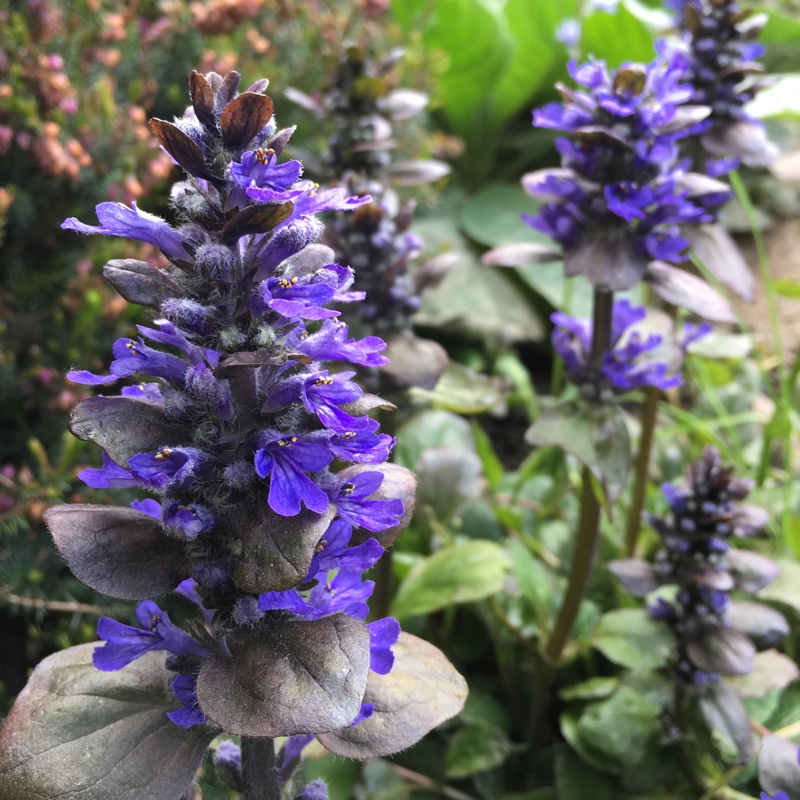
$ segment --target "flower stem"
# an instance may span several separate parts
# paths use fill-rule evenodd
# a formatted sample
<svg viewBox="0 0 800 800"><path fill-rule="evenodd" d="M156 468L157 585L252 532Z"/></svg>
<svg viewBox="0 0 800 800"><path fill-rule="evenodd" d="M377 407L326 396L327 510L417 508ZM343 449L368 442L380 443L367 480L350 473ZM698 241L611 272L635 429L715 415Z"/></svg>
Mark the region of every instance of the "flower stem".
<svg viewBox="0 0 800 800"><path fill-rule="evenodd" d="M273 740L269 738L260 738L242 737L241 742L242 764L242 774L244 786L244 800L280 800L280 787L278 777L278 769Z"/></svg>
<svg viewBox="0 0 800 800"><path fill-rule="evenodd" d="M577 538L565 597L554 626L543 650L546 659L553 663L559 661L576 622L581 603L585 595L597 545L600 514L600 505L592 485L593 477L589 469L585 466L582 472L582 487L581 510ZM590 362L592 368L599 372L603 357L610 344L612 327L613 293L594 290L593 329Z"/></svg>
<svg viewBox="0 0 800 800"><path fill-rule="evenodd" d="M642 409L642 425L638 452L635 464L635 480L631 505L627 522L626 539L626 556L630 558L635 555L647 485L650 458L654 436L660 395L660 391L656 387L650 386L645 389L645 399Z"/></svg>

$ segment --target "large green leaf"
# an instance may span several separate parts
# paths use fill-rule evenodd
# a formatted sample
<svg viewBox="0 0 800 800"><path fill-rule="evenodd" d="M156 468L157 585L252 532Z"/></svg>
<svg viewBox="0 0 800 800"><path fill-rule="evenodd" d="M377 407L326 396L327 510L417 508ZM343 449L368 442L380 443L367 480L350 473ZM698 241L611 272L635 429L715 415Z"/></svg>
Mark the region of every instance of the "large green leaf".
<svg viewBox="0 0 800 800"><path fill-rule="evenodd" d="M578 724L580 737L596 751L604 754L612 763L611 768L638 762L644 757L648 740L660 733L659 720L661 709L632 689L622 685L610 698L591 704L581 716Z"/></svg>
<svg viewBox="0 0 800 800"><path fill-rule="evenodd" d="M645 609L618 609L604 614L592 638L592 645L613 662L629 669L653 669L663 666L670 656L675 646L674 636L667 625L653 618Z"/></svg>
<svg viewBox="0 0 800 800"><path fill-rule="evenodd" d="M37 666L0 731L0 797L11 800L180 800L191 780L210 741L218 731L207 724L185 729L172 722L165 713L179 704L166 690L173 675L164 665L164 653L151 652L117 672L101 672L91 663L96 642L73 647L48 657Z"/></svg>
<svg viewBox="0 0 800 800"><path fill-rule="evenodd" d="M592 14L583 21L580 44L581 50L585 55L605 60L609 68L615 68L626 61L649 62L656 56L652 35L647 25L625 5L621 4L614 14L599 11Z"/></svg>
<svg viewBox="0 0 800 800"><path fill-rule="evenodd" d="M399 429L398 443L393 453L394 462L413 471L417 468L423 452L428 449L437 448L459 449L471 455L475 455L475 446L471 427L467 421L453 413L445 410L428 410L415 415L405 422Z"/></svg>
<svg viewBox="0 0 800 800"><path fill-rule="evenodd" d="M497 247L501 245L525 241L533 241L552 246L552 242L550 238L526 225L522 220L521 213L534 214L540 205L529 196L518 182L512 183L491 183L473 195L465 201L458 214L458 222L462 231L475 241L487 247Z"/></svg>
<svg viewBox="0 0 800 800"><path fill-rule="evenodd" d="M450 250L458 256L458 261L439 287L423 294L422 310L415 320L422 324L441 327L467 337L482 339L489 337L506 342L542 340L546 334L542 321L508 271L482 265L470 245L457 229L451 216L440 215L421 219L415 225L415 230L432 250Z"/></svg>
<svg viewBox="0 0 800 800"><path fill-rule="evenodd" d="M572 751L565 747L558 751L555 760L555 771L559 800L609 800L614 800L615 793L613 783L609 775L600 771L585 763Z"/></svg>
<svg viewBox="0 0 800 800"><path fill-rule="evenodd" d="M502 379L478 373L459 363L450 361L434 388L429 390L415 387L410 390L411 397L415 399L420 398L432 406L462 414L478 414L491 410L503 402L507 393Z"/></svg>
<svg viewBox="0 0 800 800"><path fill-rule="evenodd" d="M461 728L452 739L445 755L444 765L445 773L448 777L458 779L499 766L506 760L511 751L511 743L501 729L479 725L468 725Z"/></svg>
<svg viewBox="0 0 800 800"><path fill-rule="evenodd" d="M499 127L524 107L533 103L538 90L553 82L554 73L563 70L567 55L563 45L556 41L554 36L556 27L564 18L577 15L578 0L506 0L503 12L504 22L510 34L511 45L508 63L493 88L487 118L489 126Z"/></svg>
<svg viewBox="0 0 800 800"><path fill-rule="evenodd" d="M800 564L787 560L778 560L780 572L776 580L759 592L759 599L779 602L791 607L796 611L800 611L800 592L796 589L800 583Z"/></svg>
<svg viewBox="0 0 800 800"><path fill-rule="evenodd" d="M477 133L482 108L494 89L498 74L502 72L508 59L509 41L496 16L481 0L436 0L422 33L425 48L430 52L444 53L446 66L438 76L438 94L441 99L443 110L455 132L469 140Z"/></svg>
<svg viewBox="0 0 800 800"><path fill-rule="evenodd" d="M489 541L477 540L445 547L414 566L401 584L392 604L392 613L398 617L426 614L452 604L471 602L493 595L501 589L506 575L511 566L509 555L500 545Z"/></svg>
<svg viewBox="0 0 800 800"><path fill-rule="evenodd" d="M568 402L553 407L544 412L524 436L528 443L539 446L557 446L574 456L591 471L602 487L608 507L612 506L625 487L630 465L630 441L622 411L616 406L591 405Z"/></svg>
<svg viewBox="0 0 800 800"><path fill-rule="evenodd" d="M792 72L800 69L800 53L798 53L797 42L800 37L800 19L769 10L767 12L769 19L758 40L766 46L766 52L764 60L769 72Z"/></svg>

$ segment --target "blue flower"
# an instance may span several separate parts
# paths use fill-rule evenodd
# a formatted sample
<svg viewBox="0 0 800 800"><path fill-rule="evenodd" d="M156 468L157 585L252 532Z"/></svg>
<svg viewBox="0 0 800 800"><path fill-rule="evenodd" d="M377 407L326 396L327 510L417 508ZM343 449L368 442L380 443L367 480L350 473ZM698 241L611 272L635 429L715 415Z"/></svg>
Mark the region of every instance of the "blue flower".
<svg viewBox="0 0 800 800"><path fill-rule="evenodd" d="M331 500L336 505L341 518L358 527L363 527L371 531L382 531L397 524L404 511L403 502L399 499L385 500L368 498L380 488L384 478L381 472L361 472L335 488Z"/></svg>
<svg viewBox="0 0 800 800"><path fill-rule="evenodd" d="M592 370L590 359L593 325L591 320L577 319L558 312L550 316L555 326L552 336L552 342L555 350L564 361L572 381L594 396L601 392L604 384L622 392L637 387L652 386L662 389L668 389L682 384L680 373L673 373L666 363L654 360L653 353L662 345L663 337L658 334L650 334L644 337L633 328L646 317L646 308L633 306L625 299L614 302L612 318L612 334L609 348L604 354L599 371Z"/></svg>
<svg viewBox="0 0 800 800"><path fill-rule="evenodd" d="M177 656L196 656L203 660L211 655L205 647L183 631L172 624L167 613L161 610L155 602L148 600L137 605L136 616L141 628L125 625L107 617L101 617L98 623L98 634L106 643L94 651L93 664L102 671L115 671L121 669L146 653L152 651L165 650Z"/></svg>
<svg viewBox="0 0 800 800"><path fill-rule="evenodd" d="M328 447L320 443L293 435L287 436L276 431L269 431L262 435L262 446L256 451L255 458L256 473L262 478L270 477L268 503L276 513L286 516L293 516L300 512L301 501L311 510L321 514L327 507L329 502L326 493L305 473L321 471L332 461L332 455Z"/></svg>

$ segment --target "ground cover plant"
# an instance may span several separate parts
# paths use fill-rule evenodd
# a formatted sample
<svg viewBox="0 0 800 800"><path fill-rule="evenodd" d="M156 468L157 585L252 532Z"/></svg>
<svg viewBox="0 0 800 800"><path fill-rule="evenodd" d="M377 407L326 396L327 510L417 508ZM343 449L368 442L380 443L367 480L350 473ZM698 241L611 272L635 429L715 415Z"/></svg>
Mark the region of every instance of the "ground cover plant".
<svg viewBox="0 0 800 800"><path fill-rule="evenodd" d="M16 264L34 251L14 227L20 197L39 198L24 170L68 207L48 234L60 248L40 248L42 280L62 286L72 260L83 259L35 347L15 332L46 300L7 282L7 367L25 371L4 412L21 421L2 466L2 603L21 647L3 668L8 713L0 731L0 795L4 798L436 798L510 800L601 798L800 799L798 653L800 496L796 487L798 345L791 323L800 284L790 262L771 261L779 231L796 232L797 21L789 5L712 0L541 2L442 0L389 4L365 0L351 5L256 3L134 4L118 16L98 2L65 19L44 1L7 12L0 119L17 156L3 195ZM134 113L144 135L112 158L82 138L71 185L93 188L61 195L30 142L63 137L88 95L68 42L119 41L120 89L137 35L155 47L147 114ZM155 180L125 194L88 178L122 157Z"/></svg>

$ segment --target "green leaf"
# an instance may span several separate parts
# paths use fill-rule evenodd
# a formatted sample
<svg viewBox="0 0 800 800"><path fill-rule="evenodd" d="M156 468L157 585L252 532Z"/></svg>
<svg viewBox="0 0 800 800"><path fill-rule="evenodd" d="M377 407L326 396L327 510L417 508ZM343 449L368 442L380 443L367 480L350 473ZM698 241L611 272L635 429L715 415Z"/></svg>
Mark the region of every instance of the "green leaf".
<svg viewBox="0 0 800 800"><path fill-rule="evenodd" d="M796 74L776 76L776 83L760 92L746 107L748 113L762 120L773 119L800 119L800 109L797 102L798 94L800 90L800 75ZM780 280L775 282L777 292L777 284L794 282ZM787 295L796 297L800 294Z"/></svg>
<svg viewBox="0 0 800 800"><path fill-rule="evenodd" d="M758 596L760 600L770 600L782 603L800 612L800 593L796 590L800 582L800 566L797 562L786 560L775 560L781 571L774 582L760 591Z"/></svg>
<svg viewBox="0 0 800 800"><path fill-rule="evenodd" d="M568 701L577 700L587 700L604 698L610 696L618 687L620 682L618 677L595 677L574 685L565 688L559 691L559 697L564 700Z"/></svg>
<svg viewBox="0 0 800 800"><path fill-rule="evenodd" d="M501 245L527 241L532 241L553 247L552 239L525 224L521 217L521 213L535 214L540 204L533 200L523 189L519 182L512 183L491 183L466 200L460 210L457 218L460 229L474 241L492 249Z"/></svg>
<svg viewBox="0 0 800 800"><path fill-rule="evenodd" d="M368 759L390 755L414 745L431 730L462 711L468 690L466 682L444 655L433 645L406 632L401 632L399 639L393 647L395 661L389 676L370 671L363 699L364 704L375 703L374 714L356 726L348 725L341 729L316 735L321 744L333 754L347 758Z"/></svg>
<svg viewBox="0 0 800 800"><path fill-rule="evenodd" d="M460 449L473 454L475 453L474 441L469 423L455 414L445 410L428 410L413 416L399 428L397 446L393 452L394 462L415 471L422 454L426 449L446 447L452 449Z"/></svg>
<svg viewBox="0 0 800 800"><path fill-rule="evenodd" d="M452 604L471 602L493 595L501 589L506 575L511 566L510 558L505 550L494 542L477 540L458 544L444 548L413 567L399 588L392 604L392 613L398 617L404 617L426 614Z"/></svg>
<svg viewBox="0 0 800 800"><path fill-rule="evenodd" d="M537 91L553 82L556 73L562 70L567 57L565 47L556 41L554 36L557 25L566 17L577 16L578 0L538 0L534 4L527 0L506 0L503 12L504 21L511 41L510 57L505 69L500 75L492 93L487 118L489 126L499 127L527 105L535 103ZM531 53L536 53L536 59L531 60Z"/></svg>
<svg viewBox="0 0 800 800"><path fill-rule="evenodd" d="M409 390L412 399L422 399L433 406L462 414L476 414L491 410L502 403L507 393L501 379L478 373L457 362L450 361L433 389L429 390L414 387Z"/></svg>
<svg viewBox="0 0 800 800"><path fill-rule="evenodd" d="M769 19L758 40L766 46L766 53L763 60L769 72L794 72L800 69L800 59L798 55L797 42L800 35L800 21L795 17L785 15L765 9Z"/></svg>
<svg viewBox="0 0 800 800"><path fill-rule="evenodd" d="M501 705L489 694L470 687L469 694L463 710L459 718L464 723L507 730L509 724L509 716L506 709Z"/></svg>
<svg viewBox="0 0 800 800"><path fill-rule="evenodd" d="M783 297L796 299L800 297L800 282L789 279L778 279L773 281L773 287L777 294ZM800 76L798 76L798 85L795 90L795 105L797 98L797 92L800 92Z"/></svg>
<svg viewBox="0 0 800 800"><path fill-rule="evenodd" d="M637 763L644 757L649 739L660 733L659 721L661 709L630 688L621 686L610 698L590 705L582 715L579 721L579 735L597 751L602 753L616 765Z"/></svg>
<svg viewBox="0 0 800 800"><path fill-rule="evenodd" d="M589 798L593 800L615 800L615 787L609 775L600 771L585 763L572 751L565 747L557 752L555 760L555 774L559 800L585 800Z"/></svg>
<svg viewBox="0 0 800 800"><path fill-rule="evenodd" d="M473 420L472 429L477 453L483 467L484 474L492 490L496 492L505 473L502 464L498 458L490 439L477 422Z"/></svg>
<svg viewBox="0 0 800 800"><path fill-rule="evenodd" d="M513 570L522 596L530 602L540 617L546 617L553 605L553 597L556 585L555 577L546 566L534 557L522 541L515 539L508 539L507 546L511 557Z"/></svg>
<svg viewBox="0 0 800 800"><path fill-rule="evenodd" d="M614 663L630 669L653 669L664 666L674 649L675 643L674 637L667 624L654 619L645 609L618 609L604 614L592 638L592 645Z"/></svg>
<svg viewBox="0 0 800 800"><path fill-rule="evenodd" d="M497 728L475 725L467 725L459 730L453 738L445 754L444 769L449 778L458 779L494 768L504 763L511 751L511 744L503 731Z"/></svg>
<svg viewBox="0 0 800 800"><path fill-rule="evenodd" d="M570 278L565 277L561 261L548 264L534 265L515 269L519 278L557 310L568 311L571 315L581 318L592 318L593 291L591 284L581 275Z"/></svg>
<svg viewBox="0 0 800 800"><path fill-rule="evenodd" d="M539 446L557 446L574 456L591 471L602 487L608 508L612 506L625 487L630 465L630 441L623 413L618 406L587 405L575 402L566 402L546 410L527 432L525 438L528 443Z"/></svg>
<svg viewBox="0 0 800 800"><path fill-rule="evenodd" d="M620 5L614 14L599 11L592 14L583 21L580 45L581 51L587 56L592 55L597 58L605 60L609 68L615 68L628 61L641 62L650 62L655 56L653 38L648 26L625 5Z"/></svg>
<svg viewBox="0 0 800 800"><path fill-rule="evenodd" d="M491 337L502 342L529 341L541 341L545 336L545 328L540 317L531 306L510 271L486 266L480 263L473 249L457 229L452 218L443 214L438 216L422 218L415 222L415 230L432 250L449 250L458 256L458 263L438 287L424 293L421 310L415 319L420 324L442 328L470 338L481 340Z"/></svg>
<svg viewBox="0 0 800 800"><path fill-rule="evenodd" d="M425 48L430 52L442 52L446 58L446 68L437 75L438 94L441 98L443 110L455 133L469 140L477 134L483 106L493 91L498 74L502 73L508 58L509 42L495 15L479 0L435 0L434 10L422 32Z"/></svg>
<svg viewBox="0 0 800 800"><path fill-rule="evenodd" d="M736 689L742 698L750 698L763 697L769 692L783 689L790 683L797 679L800 674L794 661L776 650L771 649L755 654L753 670L745 675L726 678L727 682Z"/></svg>
<svg viewBox="0 0 800 800"><path fill-rule="evenodd" d="M102 672L94 667L91 657L98 643L87 643L58 652L38 664L0 731L0 795L9 800L59 800L79 796L84 800L128 800L135 797L180 800L197 770L206 748L218 730L205 724L185 729L172 722L165 713L176 708L177 702L166 693L172 674L164 665L164 653L150 652L117 672Z"/></svg>

